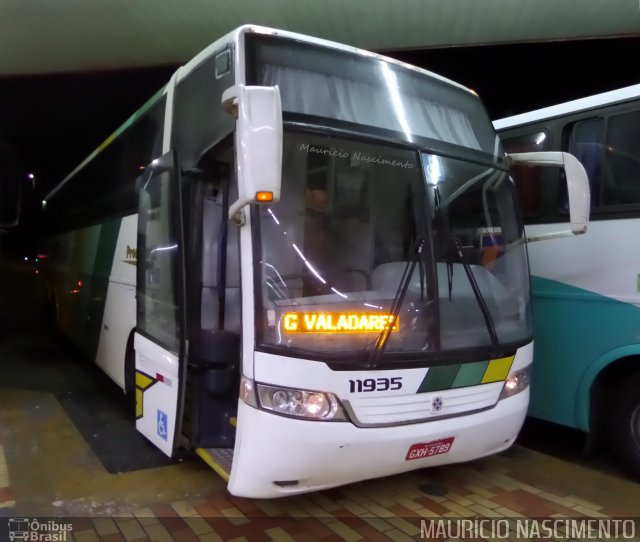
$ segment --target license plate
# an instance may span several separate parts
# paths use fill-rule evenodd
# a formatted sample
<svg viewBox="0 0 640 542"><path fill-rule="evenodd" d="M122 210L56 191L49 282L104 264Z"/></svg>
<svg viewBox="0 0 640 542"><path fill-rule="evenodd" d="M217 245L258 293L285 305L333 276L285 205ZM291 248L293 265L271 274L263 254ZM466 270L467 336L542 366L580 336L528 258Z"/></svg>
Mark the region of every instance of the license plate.
<svg viewBox="0 0 640 542"><path fill-rule="evenodd" d="M449 452L452 446L455 437L449 437L426 443L418 443L411 446L408 451L405 459L406 461L431 457Z"/></svg>

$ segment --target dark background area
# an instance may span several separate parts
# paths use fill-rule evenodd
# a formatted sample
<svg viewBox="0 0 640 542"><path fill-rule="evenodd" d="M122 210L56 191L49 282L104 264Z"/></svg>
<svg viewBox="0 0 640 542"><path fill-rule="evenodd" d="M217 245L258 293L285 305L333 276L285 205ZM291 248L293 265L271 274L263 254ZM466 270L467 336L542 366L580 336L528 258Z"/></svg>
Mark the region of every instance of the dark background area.
<svg viewBox="0 0 640 542"><path fill-rule="evenodd" d="M5 246L20 246L21 250L33 251L33 232L37 227L37 208L44 195L78 164L129 116L169 79L176 66L166 66L138 70L9 78L0 78L0 142L14 150L12 158L23 172L25 193L22 224L5 242ZM640 48L640 37L452 48L385 52L390 56L425 68L459 82L475 90L484 102L491 118L494 119L640 82L640 69L636 59ZM35 181L27 179L27 172L35 173Z"/></svg>

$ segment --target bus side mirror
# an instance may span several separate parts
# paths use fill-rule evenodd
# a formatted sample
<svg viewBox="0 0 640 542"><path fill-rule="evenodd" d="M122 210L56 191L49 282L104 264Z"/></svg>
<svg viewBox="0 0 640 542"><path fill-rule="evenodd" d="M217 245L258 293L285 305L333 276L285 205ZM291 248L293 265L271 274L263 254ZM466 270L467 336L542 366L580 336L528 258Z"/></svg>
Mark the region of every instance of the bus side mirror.
<svg viewBox="0 0 640 542"><path fill-rule="evenodd" d="M22 184L20 175L16 173L10 168L0 168L0 228L8 228L18 225L20 212Z"/></svg>
<svg viewBox="0 0 640 542"><path fill-rule="evenodd" d="M531 242L582 234L586 233L590 214L590 188L587 174L581 163L571 154L564 152L530 152L528 153L515 153L506 155L512 164L528 166L558 166L564 168L567 185L569 204L570 225L571 229L567 231L558 231L526 239Z"/></svg>
<svg viewBox="0 0 640 542"><path fill-rule="evenodd" d="M241 210L248 204L265 204L276 203L280 199L283 143L282 106L278 87L248 86L239 84L227 89L222 96L222 104L225 110L237 118L235 135L238 184L238 199L230 205L229 214L232 220L239 225L245 223Z"/></svg>

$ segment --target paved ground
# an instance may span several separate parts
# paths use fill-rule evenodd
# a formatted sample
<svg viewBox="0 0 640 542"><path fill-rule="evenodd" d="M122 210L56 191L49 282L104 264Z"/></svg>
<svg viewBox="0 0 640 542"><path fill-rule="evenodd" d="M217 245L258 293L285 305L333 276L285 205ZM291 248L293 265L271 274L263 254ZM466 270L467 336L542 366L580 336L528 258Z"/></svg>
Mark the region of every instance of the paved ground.
<svg viewBox="0 0 640 542"><path fill-rule="evenodd" d="M2 518L38 516L73 522L73 532L65 539L80 542L145 540L162 542L217 541L303 541L414 540L426 537L430 519L472 520L491 518L512 528L505 537L521 540L523 532L518 533L518 518L631 518L640 516L640 484L626 480L610 469L598 470L518 446L503 454L462 465L423 470L302 496L268 500L253 500L230 497L223 482L197 458L188 456L175 463L160 462L151 453L140 463L127 459L127 453L139 455L137 437L118 417L119 401L117 394L98 394L95 387L107 386L96 371L81 362L55 336L38 325L38 307L28 303L24 293L33 278L23 273L5 275L1 283L0 338L0 542L9 538ZM114 449L126 451L114 461ZM100 420L91 432L91 419ZM634 532L640 536L640 526L635 523Z"/></svg>
<svg viewBox="0 0 640 542"><path fill-rule="evenodd" d="M37 516L86 518L73 520L73 536L78 542L102 540L111 542L127 540L187 541L242 540L304 541L410 540L421 538L421 519L442 518L585 518L625 518L638 516L640 511L640 485L520 447L507 453L467 464L420 471L356 484L313 494L282 499L254 500L231 497L226 491L223 482L197 459L188 459L179 464L120 474L110 474L102 466L59 404L45 393L3 389L0 421L11 483L10 495L15 501L11 509L0 510L0 515L15 517Z"/></svg>

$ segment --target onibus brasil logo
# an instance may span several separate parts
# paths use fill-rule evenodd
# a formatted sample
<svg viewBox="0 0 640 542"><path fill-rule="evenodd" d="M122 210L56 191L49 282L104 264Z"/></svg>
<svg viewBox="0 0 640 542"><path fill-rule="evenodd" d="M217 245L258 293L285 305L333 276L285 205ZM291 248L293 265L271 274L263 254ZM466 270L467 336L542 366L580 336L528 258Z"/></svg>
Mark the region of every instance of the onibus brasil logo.
<svg viewBox="0 0 640 542"><path fill-rule="evenodd" d="M12 518L8 520L8 533L10 542L18 541L39 542L65 542L72 539L69 533L72 531L72 523L63 523L53 520L43 520L24 518Z"/></svg>

